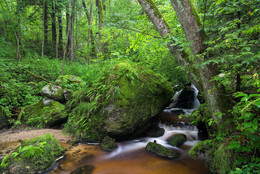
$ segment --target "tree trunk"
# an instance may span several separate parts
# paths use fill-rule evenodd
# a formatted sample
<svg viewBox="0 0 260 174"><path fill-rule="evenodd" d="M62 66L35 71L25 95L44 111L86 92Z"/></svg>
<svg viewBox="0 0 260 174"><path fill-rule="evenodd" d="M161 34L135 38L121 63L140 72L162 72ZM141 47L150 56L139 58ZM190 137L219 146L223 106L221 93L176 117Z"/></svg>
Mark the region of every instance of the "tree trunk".
<svg viewBox="0 0 260 174"><path fill-rule="evenodd" d="M55 54L56 59L58 57L57 42L57 33L56 29L57 31L56 26L56 11L55 7L56 9L55 5L56 7L55 2L56 4L55 0L53 0L52 5L52 11L51 15L52 19L52 43L53 51Z"/></svg>
<svg viewBox="0 0 260 174"><path fill-rule="evenodd" d="M46 46L48 42L48 7L45 1L45 0L44 1L44 7L43 7L44 9L43 13L44 11L44 45L46 48Z"/></svg>
<svg viewBox="0 0 260 174"><path fill-rule="evenodd" d="M104 56L104 49L102 43L102 35L101 31L104 25L104 17L103 0L96 0L96 4L98 9L98 13L99 25L99 33L98 31L99 37L98 43L99 51L100 49L103 54Z"/></svg>
<svg viewBox="0 0 260 174"><path fill-rule="evenodd" d="M204 48L203 42L204 40L204 33L201 26L202 26L199 19L195 8L191 0L177 0L175 1L171 0L177 15L181 23L186 37L188 42L191 42L190 47L191 51L195 58L194 61L189 60L188 54L183 51L179 51L179 47L172 42L168 43L168 47L175 58L180 65L185 66L187 71L190 67L191 68L188 72L190 79L198 89L202 92L208 106L211 115L218 112L225 112L223 104L227 104L223 101L226 96L223 96L222 89L218 88L215 82L210 81L213 76L216 75L216 68L211 65L205 66L205 68L195 67L191 65L195 64L199 64L204 60L198 57L199 53L203 52ZM162 37L171 34L169 26L160 13L155 4L152 0L138 0L140 4ZM219 118L214 117L215 121Z"/></svg>
<svg viewBox="0 0 260 174"><path fill-rule="evenodd" d="M74 9L75 7L75 1L77 0L72 0L71 14L70 18L72 19L70 19L71 23L70 28L71 26L70 43L70 58L71 62L73 62L75 57L73 56L75 56L74 51L74 29L75 13Z"/></svg>
<svg viewBox="0 0 260 174"><path fill-rule="evenodd" d="M15 36L16 42L16 57L17 61L20 61L20 41L18 36L17 31L13 30ZM11 20L14 21L12 17L10 9L6 0L5 1L5 2L9 15Z"/></svg>
<svg viewBox="0 0 260 174"><path fill-rule="evenodd" d="M42 38L42 58L43 60L44 52L44 47L45 43L44 45L45 41L44 43L45 38L45 34L44 30L45 32L45 27L44 23L45 19L44 10L45 12L45 1L43 0L43 25Z"/></svg>
<svg viewBox="0 0 260 174"><path fill-rule="evenodd" d="M88 33L88 42L87 46L88 50L87 57L89 63L90 57L90 56L94 56L97 57L95 49L95 39L92 29L91 30L92 24L92 12L93 4L93 0L91 0L90 9L89 13L88 14L88 10L86 6L85 0L82 0L82 4L84 8L88 21L89 28ZM91 42L92 49L91 51L89 50L90 44Z"/></svg>
<svg viewBox="0 0 260 174"><path fill-rule="evenodd" d="M62 57L63 55L63 33L62 18L62 10L60 10L60 14L58 16L59 33L59 38L58 51L59 57Z"/></svg>

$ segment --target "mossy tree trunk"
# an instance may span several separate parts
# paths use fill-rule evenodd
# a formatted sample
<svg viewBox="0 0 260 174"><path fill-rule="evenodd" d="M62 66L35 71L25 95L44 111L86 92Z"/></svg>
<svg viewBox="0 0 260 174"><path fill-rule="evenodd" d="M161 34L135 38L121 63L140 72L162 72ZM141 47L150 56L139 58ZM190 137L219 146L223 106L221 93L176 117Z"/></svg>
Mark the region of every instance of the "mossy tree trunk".
<svg viewBox="0 0 260 174"><path fill-rule="evenodd" d="M209 111L211 115L218 112L225 112L225 106L224 106L226 98L223 94L222 89L218 87L216 83L211 81L212 77L218 74L217 68L210 64L204 67L196 66L192 66L195 64L201 64L206 58L197 57L199 56L197 55L204 52L205 48L203 44L205 36L203 29L194 5L192 0L171 0L172 4L184 31L187 41L191 43L190 46L191 51L194 58L193 60L190 59L188 54L184 51L180 51L179 46L175 45L173 40L168 43L168 47L175 58L180 65L185 66L188 72L190 80L194 83L197 88L203 93L205 99L208 106ZM154 0L138 0L143 9L146 13L160 34L160 35L164 37L171 34L171 30L169 26L161 14L153 1ZM219 118L214 117L215 121Z"/></svg>

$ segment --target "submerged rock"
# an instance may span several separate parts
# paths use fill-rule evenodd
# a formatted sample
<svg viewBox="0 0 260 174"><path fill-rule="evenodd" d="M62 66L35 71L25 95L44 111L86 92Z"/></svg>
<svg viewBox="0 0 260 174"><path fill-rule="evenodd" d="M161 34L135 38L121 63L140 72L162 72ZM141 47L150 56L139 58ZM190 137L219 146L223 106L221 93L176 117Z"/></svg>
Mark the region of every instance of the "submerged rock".
<svg viewBox="0 0 260 174"><path fill-rule="evenodd" d="M115 139L113 139L108 136L106 136L102 141L100 145L101 148L106 151L112 151L117 148L117 144L115 143Z"/></svg>
<svg viewBox="0 0 260 174"><path fill-rule="evenodd" d="M0 104L0 121L1 119L0 124L0 130L6 128L10 125L8 117L6 112L4 108L4 106L3 108Z"/></svg>
<svg viewBox="0 0 260 174"><path fill-rule="evenodd" d="M182 146L186 140L186 135L182 134L177 134L175 135L174 135L171 137L167 139L167 141L170 145L178 147Z"/></svg>
<svg viewBox="0 0 260 174"><path fill-rule="evenodd" d="M155 143L153 142L149 142L146 147L147 150L161 157L163 157L173 159L178 158L178 154L173 150L170 150L166 148L160 144Z"/></svg>
<svg viewBox="0 0 260 174"><path fill-rule="evenodd" d="M95 169L94 166L90 165L86 165L84 166L76 169L72 172L70 173L72 174L91 174L94 170Z"/></svg>
<svg viewBox="0 0 260 174"><path fill-rule="evenodd" d="M57 101L50 99L43 98L42 100L37 103L27 106L23 109L23 112L21 116L20 115L20 120L27 125L31 126L40 127L52 127L59 126L65 122L67 118L67 115L64 110L65 110L65 106Z"/></svg>
<svg viewBox="0 0 260 174"><path fill-rule="evenodd" d="M53 138L50 134L46 134L46 135L39 137L34 138L23 142L12 154L6 156L3 160L1 164L1 168L8 173L13 174L22 174L27 173L29 174L42 173L48 170L55 163L56 159L57 159L63 155L65 151L59 144L57 140Z"/></svg>
<svg viewBox="0 0 260 174"><path fill-rule="evenodd" d="M73 99L73 103L71 103L73 115L69 119L68 126L73 133L78 132L80 137L86 137L88 141L100 142L106 135L118 139L125 139L142 134L147 131L151 124L151 119L153 118L163 110L168 103L173 93L173 90L170 84L161 76L149 70L143 68L130 61L124 61L115 64L108 69L104 69L101 74L103 75L95 80L96 81L81 90L77 91ZM83 124L77 123L80 118Z"/></svg>

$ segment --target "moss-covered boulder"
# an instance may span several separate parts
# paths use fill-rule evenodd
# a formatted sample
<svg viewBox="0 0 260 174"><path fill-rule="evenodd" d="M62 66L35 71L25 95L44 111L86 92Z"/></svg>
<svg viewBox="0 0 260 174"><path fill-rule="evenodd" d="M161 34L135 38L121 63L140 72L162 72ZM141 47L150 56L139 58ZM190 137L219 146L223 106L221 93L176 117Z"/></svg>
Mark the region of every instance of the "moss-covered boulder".
<svg viewBox="0 0 260 174"><path fill-rule="evenodd" d="M150 70L145 69L130 61L124 61L122 62L118 62L104 68L100 73L101 74L95 81L84 88L76 92L70 104L72 109L70 119L66 129L78 134L81 138L85 137L87 140L100 142L107 135L117 139L124 138L128 138L134 135L139 135L145 132L150 126L150 120L162 111L168 103L173 94L173 90L170 84L161 76Z"/></svg>
<svg viewBox="0 0 260 174"><path fill-rule="evenodd" d="M146 147L147 150L161 157L173 159L178 158L179 155L174 150L170 150L166 148L160 144L158 144L154 142L149 142Z"/></svg>
<svg viewBox="0 0 260 174"><path fill-rule="evenodd" d="M111 138L108 136L106 136L102 141L100 145L101 148L106 151L112 151L117 148L117 144L115 143L115 139Z"/></svg>
<svg viewBox="0 0 260 174"><path fill-rule="evenodd" d="M58 101L63 102L70 100L74 91L79 89L85 86L85 82L79 77L72 75L62 75L64 76L59 76L54 83L50 83L46 85L42 88L40 92L42 96Z"/></svg>
<svg viewBox="0 0 260 174"><path fill-rule="evenodd" d="M64 95L63 93L63 95L66 101L73 99L72 98L73 92L77 90L86 86L86 84L80 77L73 75L62 75L64 76L60 76L56 79L55 84L57 84L61 87L62 87Z"/></svg>
<svg viewBox="0 0 260 174"><path fill-rule="evenodd" d="M0 104L0 121L1 119L0 124L0 130L6 128L10 125L9 122L7 114L4 108L4 106L3 108Z"/></svg>
<svg viewBox="0 0 260 174"><path fill-rule="evenodd" d="M62 87L55 85L51 83L50 83L46 85L41 89L41 91L40 92L42 96L58 101L63 102L65 101L64 92L62 88Z"/></svg>
<svg viewBox="0 0 260 174"><path fill-rule="evenodd" d="M30 126L41 127L54 127L59 126L64 123L67 119L67 115L64 110L65 110L65 106L57 101L51 99L45 98L42 99L42 100L37 103L27 106L24 108L19 119L25 124Z"/></svg>
<svg viewBox="0 0 260 174"><path fill-rule="evenodd" d="M57 158L61 157L64 153L65 151L59 144L57 140L53 138L50 134L46 134L46 135L28 140L24 142L12 153L4 158L1 164L1 168L8 173L13 174L22 174L26 173L29 174L42 173L46 171L51 167L53 166Z"/></svg>
<svg viewBox="0 0 260 174"><path fill-rule="evenodd" d="M170 145L178 147L182 146L186 140L186 135L182 134L176 134L167 139L167 141Z"/></svg>

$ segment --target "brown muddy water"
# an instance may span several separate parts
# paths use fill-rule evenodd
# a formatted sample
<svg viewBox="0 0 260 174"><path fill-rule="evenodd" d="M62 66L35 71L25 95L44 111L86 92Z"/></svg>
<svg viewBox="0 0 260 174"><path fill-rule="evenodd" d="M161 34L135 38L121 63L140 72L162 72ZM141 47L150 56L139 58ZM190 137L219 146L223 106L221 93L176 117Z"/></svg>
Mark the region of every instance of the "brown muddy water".
<svg viewBox="0 0 260 174"><path fill-rule="evenodd" d="M172 113L164 113L159 117L162 122L172 123L169 125L159 123L159 127L164 128L166 133L163 136L156 138L147 137L123 142L117 142L118 148L112 152L106 152L101 150L99 146L95 145L80 144L80 145L71 147L64 159L49 173L54 174L126 174L208 174L209 172L205 163L205 159L202 155L196 159L191 159L188 154L188 153L192 146L199 142L197 134L198 132L196 127L183 123L188 121L185 119L178 119L179 112L174 112ZM181 156L176 160L161 158L147 151L145 147L148 142L153 142L155 141L170 149L177 151ZM179 148L170 146L166 141L170 136L181 133L185 134L188 140ZM176 126L172 126L174 122Z"/></svg>

